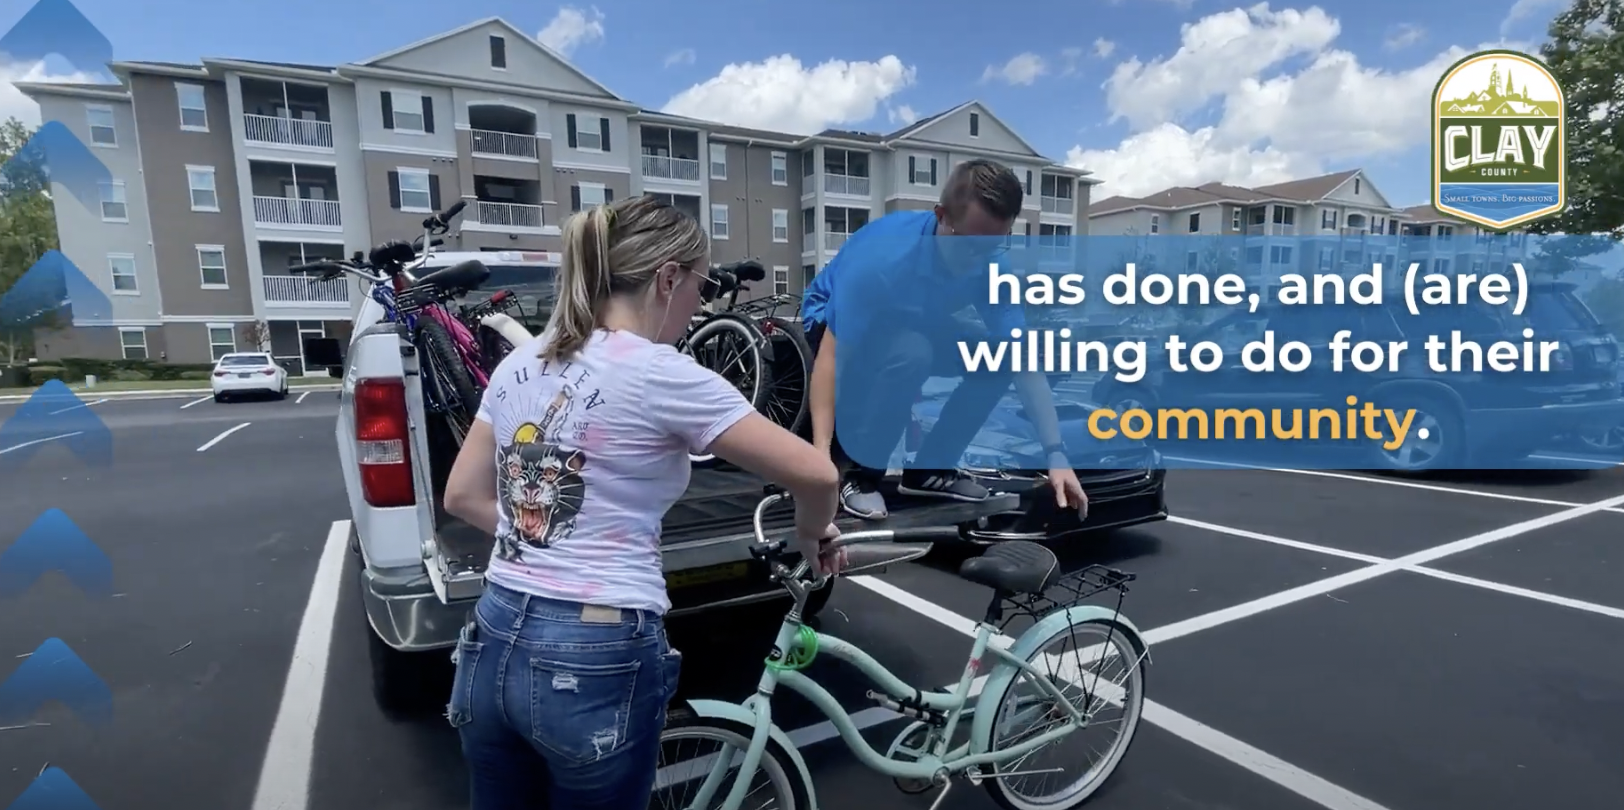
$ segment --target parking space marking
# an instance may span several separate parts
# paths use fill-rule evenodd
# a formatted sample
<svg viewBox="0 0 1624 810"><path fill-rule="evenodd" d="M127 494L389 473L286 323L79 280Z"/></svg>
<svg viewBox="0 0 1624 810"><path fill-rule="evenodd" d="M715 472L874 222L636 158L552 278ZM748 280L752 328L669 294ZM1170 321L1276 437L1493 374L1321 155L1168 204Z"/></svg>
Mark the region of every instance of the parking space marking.
<svg viewBox="0 0 1624 810"><path fill-rule="evenodd" d="M304 810L308 807L317 729L328 669L350 521L342 520L333 522L324 546L296 639L293 654L262 766L251 810Z"/></svg>
<svg viewBox="0 0 1624 810"><path fill-rule="evenodd" d="M1594 469L1605 469L1624 466L1624 463L1614 461L1551 453L1531 454L1529 458L1540 460L1594 465Z"/></svg>
<svg viewBox="0 0 1624 810"><path fill-rule="evenodd" d="M1470 489L1325 470L1307 470L1280 468L1171 456L1164 456L1165 459L1186 463L1204 464L1218 467L1299 475L1415 489L1425 491L1480 497L1513 502L1562 507L1574 507L1584 505L1576 502ZM1614 507L1602 511L1624 514L1624 507Z"/></svg>
<svg viewBox="0 0 1624 810"><path fill-rule="evenodd" d="M1330 810L1387 810L1383 806L1154 701L1147 697L1144 701L1143 719L1205 750ZM876 578L861 575L847 579L924 616L970 637L976 633L977 622ZM1010 637L999 633L995 638L1002 647L1014 642ZM1147 642L1154 643L1151 632L1145 634Z"/></svg>
<svg viewBox="0 0 1624 810"><path fill-rule="evenodd" d="M231 435L251 425L251 422L244 422L226 430L221 433L201 446L197 448L196 452L202 452L206 451Z"/></svg>
<svg viewBox="0 0 1624 810"><path fill-rule="evenodd" d="M302 403L307 396L312 392L308 391L304 391L297 397L294 404L298 404Z"/></svg>
<svg viewBox="0 0 1624 810"><path fill-rule="evenodd" d="M18 450L52 441L75 437L83 434L82 430L33 440L8 447L0 449L0 455L2 455Z"/></svg>
<svg viewBox="0 0 1624 810"><path fill-rule="evenodd" d="M1624 619L1624 609L1620 609L1488 580L1453 573L1417 564L1395 566L1400 570L1474 587L1522 597L1614 618ZM1398 560L1364 554L1201 521L1170 516L1167 521L1211 532L1269 543L1299 550L1363 562L1375 565L1394 565Z"/></svg>
<svg viewBox="0 0 1624 810"><path fill-rule="evenodd" d="M180 409L186 409L207 401L213 399L213 395L211 394L186 403L180 406Z"/></svg>
<svg viewBox="0 0 1624 810"><path fill-rule="evenodd" d="M48 415L55 415L83 408L87 408L107 402L109 398L104 398L94 401L80 403L57 410L49 412Z"/></svg>

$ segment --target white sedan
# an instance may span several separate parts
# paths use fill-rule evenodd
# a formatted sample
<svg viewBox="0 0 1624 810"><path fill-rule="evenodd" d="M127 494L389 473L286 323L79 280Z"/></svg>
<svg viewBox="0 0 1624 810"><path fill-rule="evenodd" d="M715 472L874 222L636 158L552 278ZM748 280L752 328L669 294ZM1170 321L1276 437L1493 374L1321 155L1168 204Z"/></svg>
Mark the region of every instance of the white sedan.
<svg viewBox="0 0 1624 810"><path fill-rule="evenodd" d="M212 389L214 401L219 402L240 394L271 395L279 399L287 397L288 391L288 376L286 370L274 361L270 355L263 353L234 353L221 356L212 373Z"/></svg>

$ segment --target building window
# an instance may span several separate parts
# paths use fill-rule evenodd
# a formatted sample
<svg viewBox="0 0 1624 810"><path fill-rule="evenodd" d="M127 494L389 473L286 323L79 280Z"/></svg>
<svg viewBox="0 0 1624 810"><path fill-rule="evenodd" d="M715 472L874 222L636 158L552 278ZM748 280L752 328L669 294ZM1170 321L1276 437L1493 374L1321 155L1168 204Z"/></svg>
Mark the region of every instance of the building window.
<svg viewBox="0 0 1624 810"><path fill-rule="evenodd" d="M908 161L910 181L913 185L926 186L936 186L938 161L934 158L922 158L910 156Z"/></svg>
<svg viewBox="0 0 1624 810"><path fill-rule="evenodd" d="M397 168L399 183L399 196L400 210L417 213L431 212L434 210L431 189L431 172L423 169Z"/></svg>
<svg viewBox="0 0 1624 810"><path fill-rule="evenodd" d="M726 204L712 204L711 209L711 235L713 239L725 240L729 238L729 210Z"/></svg>
<svg viewBox="0 0 1624 810"><path fill-rule="evenodd" d="M1277 245L1270 248L1270 263L1273 265L1289 265L1292 261L1293 250L1291 246L1283 246Z"/></svg>
<svg viewBox="0 0 1624 810"><path fill-rule="evenodd" d="M207 112L204 87L199 84L176 83L180 114L180 125L182 130L208 132Z"/></svg>
<svg viewBox="0 0 1624 810"><path fill-rule="evenodd" d="M104 222L112 222L121 223L128 222L128 214L125 183L119 181L100 184L101 215Z"/></svg>
<svg viewBox="0 0 1624 810"><path fill-rule="evenodd" d="M773 209L772 214L772 238L775 243L787 243L789 239L789 213L787 209Z"/></svg>
<svg viewBox="0 0 1624 810"><path fill-rule="evenodd" d="M144 360L148 358L148 354L145 336L145 329L138 327L120 327L119 332L123 359L130 360Z"/></svg>
<svg viewBox="0 0 1624 810"><path fill-rule="evenodd" d="M114 113L112 107L97 105L87 106L87 115L90 138L93 144L103 146L117 146L117 140Z"/></svg>
<svg viewBox="0 0 1624 810"><path fill-rule="evenodd" d="M587 151L606 152L610 151L609 123L608 119L595 115L570 113L566 117L568 143L571 148Z"/></svg>
<svg viewBox="0 0 1624 810"><path fill-rule="evenodd" d="M607 205L612 199L612 195L604 184L582 182L578 184L572 194L572 205L574 211L579 211L602 205Z"/></svg>
<svg viewBox="0 0 1624 810"><path fill-rule="evenodd" d="M788 186L787 153L774 151L771 155L771 184L779 186Z"/></svg>
<svg viewBox="0 0 1624 810"><path fill-rule="evenodd" d="M381 94L385 127L399 132L419 134L432 132L432 101L428 96L412 91L393 90L385 91Z"/></svg>
<svg viewBox="0 0 1624 810"><path fill-rule="evenodd" d="M803 277L803 289L809 287L816 275L817 269L815 265L810 264L802 265Z"/></svg>
<svg viewBox="0 0 1624 810"><path fill-rule="evenodd" d="M136 263L134 254L109 254L108 259L111 277L112 289L115 293L132 295L138 294L139 290L136 272Z"/></svg>
<svg viewBox="0 0 1624 810"><path fill-rule="evenodd" d="M219 361L224 355L236 352L236 335L235 328L229 324L208 324L207 328L212 360Z"/></svg>
<svg viewBox="0 0 1624 810"><path fill-rule="evenodd" d="M505 44L505 38L499 35L491 35L489 38L490 50L490 64L493 69L504 70L507 68L507 64Z"/></svg>
<svg viewBox="0 0 1624 810"><path fill-rule="evenodd" d="M1362 187L1361 179L1356 177L1354 180L1354 191L1355 195L1359 195L1361 192L1361 185Z"/></svg>
<svg viewBox="0 0 1624 810"><path fill-rule="evenodd" d="M789 292L789 266L774 266L772 269L773 277L774 293L777 295L783 295Z"/></svg>
<svg viewBox="0 0 1624 810"><path fill-rule="evenodd" d="M190 194L191 210L202 212L216 212L220 210L216 186L216 175L214 167L194 166L186 166Z"/></svg>
<svg viewBox="0 0 1624 810"><path fill-rule="evenodd" d="M1295 225L1295 208L1288 206L1273 206L1273 222L1278 225Z"/></svg>
<svg viewBox="0 0 1624 810"><path fill-rule="evenodd" d="M1160 218L1159 214L1153 213L1150 216L1149 230L1151 234L1159 234Z"/></svg>
<svg viewBox="0 0 1624 810"><path fill-rule="evenodd" d="M228 284L224 246L216 245L198 245L196 248L201 279L201 286L206 289L226 289Z"/></svg>
<svg viewBox="0 0 1624 810"><path fill-rule="evenodd" d="M1324 210L1322 213L1322 229L1335 229L1337 226L1338 216L1338 212L1331 210Z"/></svg>
<svg viewBox="0 0 1624 810"><path fill-rule="evenodd" d="M979 137L980 122L979 113L969 113L969 133L970 137L975 138Z"/></svg>
<svg viewBox="0 0 1624 810"><path fill-rule="evenodd" d="M1189 215L1188 222L1188 233L1199 233L1200 229L1200 213L1193 213Z"/></svg>
<svg viewBox="0 0 1624 810"><path fill-rule="evenodd" d="M709 175L712 180L727 180L727 162L726 145L721 143L710 143L709 148Z"/></svg>
<svg viewBox="0 0 1624 810"><path fill-rule="evenodd" d="M1232 210L1231 221L1231 230L1239 232L1242 228L1242 208L1236 207Z"/></svg>

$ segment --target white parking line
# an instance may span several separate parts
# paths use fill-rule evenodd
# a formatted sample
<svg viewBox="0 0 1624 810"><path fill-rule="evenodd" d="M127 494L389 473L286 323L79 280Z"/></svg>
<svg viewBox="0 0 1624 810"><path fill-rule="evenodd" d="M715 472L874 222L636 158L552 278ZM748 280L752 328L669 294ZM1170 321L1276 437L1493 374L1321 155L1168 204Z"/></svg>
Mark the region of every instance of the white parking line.
<svg viewBox="0 0 1624 810"><path fill-rule="evenodd" d="M303 810L308 807L315 741L328 667L350 521L342 520L333 522L322 552L310 594L296 638L294 650L260 774L251 810Z"/></svg>
<svg viewBox="0 0 1624 810"><path fill-rule="evenodd" d="M306 391L300 394L296 399L294 404L298 404L302 403L307 396L312 392Z"/></svg>
<svg viewBox="0 0 1624 810"><path fill-rule="evenodd" d="M8 447L0 449L0 455L48 442L83 435L82 431L68 433L32 440Z"/></svg>
<svg viewBox="0 0 1624 810"><path fill-rule="evenodd" d="M1624 463L1578 456L1552 453L1542 453L1529 456L1531 459L1569 463L1594 465L1593 469L1603 469L1624 466Z"/></svg>
<svg viewBox="0 0 1624 810"><path fill-rule="evenodd" d="M101 399L89 402L84 402L54 411L49 412L48 415L55 415L83 408L87 408L107 402L107 398Z"/></svg>
<svg viewBox="0 0 1624 810"><path fill-rule="evenodd" d="M202 452L206 451L220 442L229 436L249 426L252 422L244 422L226 430L221 433L201 446L197 448L196 452Z"/></svg>
<svg viewBox="0 0 1624 810"><path fill-rule="evenodd" d="M1486 498L1511 502L1564 507L1572 507L1584 505L1577 502L1517 495L1418 482L1392 478L1322 470L1309 470L1278 468L1173 456L1163 456L1168 460L1242 470L1258 471L1323 478L1414 489L1418 490ZM1624 508L1613 508L1602 511L1624 514Z"/></svg>
<svg viewBox="0 0 1624 810"><path fill-rule="evenodd" d="M213 399L213 395L211 394L186 403L180 406L180 409L186 409L210 400Z"/></svg>

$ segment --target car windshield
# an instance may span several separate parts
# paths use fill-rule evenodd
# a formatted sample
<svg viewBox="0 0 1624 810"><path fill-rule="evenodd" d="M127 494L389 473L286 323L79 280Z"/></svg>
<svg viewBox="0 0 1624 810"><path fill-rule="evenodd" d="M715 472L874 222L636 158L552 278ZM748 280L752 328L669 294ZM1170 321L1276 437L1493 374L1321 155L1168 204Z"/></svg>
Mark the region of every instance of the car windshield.
<svg viewBox="0 0 1624 810"><path fill-rule="evenodd" d="M1535 328L1547 330L1589 330L1600 326L1599 322L1584 304L1570 292L1559 290L1542 290L1537 288L1530 291L1526 313Z"/></svg>
<svg viewBox="0 0 1624 810"><path fill-rule="evenodd" d="M223 357L220 361L221 367L259 367L272 364L268 355L235 355Z"/></svg>

